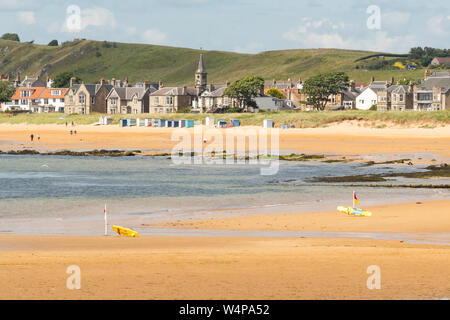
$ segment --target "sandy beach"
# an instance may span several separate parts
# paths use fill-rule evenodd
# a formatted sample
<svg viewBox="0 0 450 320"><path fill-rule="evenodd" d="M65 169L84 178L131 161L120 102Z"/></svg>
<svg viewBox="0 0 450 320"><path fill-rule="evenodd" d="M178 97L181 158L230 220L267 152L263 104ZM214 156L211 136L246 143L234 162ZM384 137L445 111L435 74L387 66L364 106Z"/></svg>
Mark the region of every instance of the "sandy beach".
<svg viewBox="0 0 450 320"><path fill-rule="evenodd" d="M448 243L450 228L450 200L389 204L368 208L375 214L370 218L347 216L333 211L310 213L250 214L240 216L202 220L182 220L150 225L155 228L244 231L244 236L144 236L134 239L117 236L83 236L63 235L53 236L0 234L0 282L5 284L0 292L0 299L442 299L450 297L450 246L371 238L327 237L326 232L413 234L418 238L442 237ZM346 123L325 128L280 131L280 149L289 152L362 157L375 154L385 159L406 153L445 161L450 158L450 126L431 129L409 128L375 129ZM122 128L115 126L83 126L69 127L54 125L17 125L1 124L0 129L0 150L24 149L47 150L137 149L149 152L168 152L177 142L171 141L172 129ZM245 236L245 231L299 231L324 232L324 238L298 237L267 237ZM66 288L67 268L75 264L81 268L81 290L70 290ZM381 290L369 290L366 285L368 267L373 265L381 267ZM40 142L29 143L30 133L41 136ZM77 135L70 135L69 130L77 130Z"/></svg>
<svg viewBox="0 0 450 320"><path fill-rule="evenodd" d="M169 237L144 237L135 239L112 237L33 236L1 236L0 262L1 266L0 281L8 284L0 292L0 299L437 299L448 298L450 294L449 280L450 252L448 247L404 244L392 241L362 240L238 238ZM65 270L71 265L78 265L81 271L81 290L68 290L66 286L68 275ZM366 285L368 276L367 269L371 264L381 267L381 290L369 290Z"/></svg>
<svg viewBox="0 0 450 320"><path fill-rule="evenodd" d="M372 154L405 154L419 152L450 158L450 126L438 127L433 129L413 128L387 128L379 129L361 126L354 122L348 122L323 128L293 129L280 131L280 152L315 153L322 153L343 156L356 156ZM122 128L116 125L110 126L96 126L88 125L68 126L52 124L38 125L16 124L0 124L0 150L27 149L52 150L61 150L65 149L76 150L111 149L118 149L141 150L151 152L169 152L179 142L170 140L174 129L168 128L150 128L140 127ZM41 136L40 142L30 143L30 133ZM77 135L70 135L70 130L77 130ZM256 129L256 127L243 127L243 129ZM192 133L194 129L186 129Z"/></svg>
<svg viewBox="0 0 450 320"><path fill-rule="evenodd" d="M7 290L0 291L0 299L441 299L450 297L450 246L415 244L398 241L363 239L338 239L231 237L155 237L125 238L117 236L30 236L0 235L0 281L7 284ZM290 215L262 215L174 224L171 227L242 230L297 230L395 232L406 232L443 234L449 230L449 200L419 204L409 204L371 208L375 215L371 219L329 213ZM82 275L81 290L67 290L66 285L66 268L71 265L79 265ZM381 290L369 290L366 285L367 268L374 264L381 268Z"/></svg>

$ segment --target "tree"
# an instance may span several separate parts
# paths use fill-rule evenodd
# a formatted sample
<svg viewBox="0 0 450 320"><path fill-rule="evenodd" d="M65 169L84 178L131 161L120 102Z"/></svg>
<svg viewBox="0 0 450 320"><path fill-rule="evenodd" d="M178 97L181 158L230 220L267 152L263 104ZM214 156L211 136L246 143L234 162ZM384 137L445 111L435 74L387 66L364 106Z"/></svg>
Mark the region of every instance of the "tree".
<svg viewBox="0 0 450 320"><path fill-rule="evenodd" d="M18 35L14 33L6 33L2 35L1 39L4 40L8 40L20 42L20 39Z"/></svg>
<svg viewBox="0 0 450 320"><path fill-rule="evenodd" d="M48 46L58 46L59 45L58 40L53 40L49 42Z"/></svg>
<svg viewBox="0 0 450 320"><path fill-rule="evenodd" d="M71 78L75 78L76 80L76 82L80 82L81 80L79 77L75 76L74 72L72 72L66 71L68 72L64 72L57 74L53 80L52 87L55 88L68 88L70 85L70 80Z"/></svg>
<svg viewBox="0 0 450 320"><path fill-rule="evenodd" d="M306 103L313 106L317 110L324 110L327 103L330 95L335 95L345 90L349 87L349 77L345 73L341 72L331 72L317 75L306 80L303 86L302 92L308 95Z"/></svg>
<svg viewBox="0 0 450 320"><path fill-rule="evenodd" d="M240 103L241 107L255 106L255 102L251 99L256 96L260 95L264 88L264 79L258 76L250 76L238 80L234 82L224 91L224 95L232 97L238 99Z"/></svg>
<svg viewBox="0 0 450 320"><path fill-rule="evenodd" d="M283 93L279 90L275 88L272 88L267 91L267 94L273 97L280 99L284 99L284 97Z"/></svg>
<svg viewBox="0 0 450 320"><path fill-rule="evenodd" d="M0 103L6 102L10 101L10 100L12 96L15 92L15 88L13 87L9 81L0 81Z"/></svg>

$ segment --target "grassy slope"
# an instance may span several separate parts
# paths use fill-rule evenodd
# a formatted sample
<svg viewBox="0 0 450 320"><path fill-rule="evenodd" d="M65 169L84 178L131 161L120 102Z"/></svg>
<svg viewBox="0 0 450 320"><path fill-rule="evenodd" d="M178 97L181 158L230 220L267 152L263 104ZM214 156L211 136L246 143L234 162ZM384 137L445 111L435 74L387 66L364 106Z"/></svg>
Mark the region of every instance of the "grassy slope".
<svg viewBox="0 0 450 320"><path fill-rule="evenodd" d="M202 51L191 49L148 45L116 43L116 46L105 47L103 42L91 41L78 41L70 43L66 46L54 47L0 40L0 73L14 73L19 72L23 75L35 76L39 74L43 66L48 65L48 72L51 77L62 71L74 71L86 82L96 82L102 77L109 79L114 77L122 79L128 76L130 81L150 80L155 81L161 80L167 85L193 84L193 75L197 66L199 54L204 53L210 83L223 83L227 80L232 81L243 76L257 74L269 80L275 79L281 80L289 78L296 80L300 78L305 79L312 75L322 72L333 71L345 71L354 80L360 82L369 82L372 74L379 80L388 80L393 76L397 79L405 77L417 79L423 77L424 70L408 71L399 70L387 71L365 71L355 69L355 60L373 53L371 52L330 49L319 49L272 51L264 52L254 55L214 51ZM95 56L98 51L102 56Z"/></svg>
<svg viewBox="0 0 450 320"><path fill-rule="evenodd" d="M377 128L388 128L392 123L402 125L411 125L430 129L436 127L450 124L450 110L431 112L385 112L363 111L351 110L351 111L297 112L267 112L255 114L250 113L232 114L216 114L212 116L217 120L222 119L229 121L231 119L240 119L242 125L256 125L261 126L264 119L273 119L277 127L281 124L294 124L297 128L320 127L347 120L351 120L368 121L370 126ZM6 113L0 113L0 123L6 123L17 124L21 123L38 124L62 124L73 121L78 124L92 124L98 122L100 114L82 115L69 115L65 116L59 113L39 114L19 114L10 118ZM119 115L107 115L113 118L113 123L117 124L120 118L152 118L202 120L211 115L205 114L200 115L196 114L165 114Z"/></svg>

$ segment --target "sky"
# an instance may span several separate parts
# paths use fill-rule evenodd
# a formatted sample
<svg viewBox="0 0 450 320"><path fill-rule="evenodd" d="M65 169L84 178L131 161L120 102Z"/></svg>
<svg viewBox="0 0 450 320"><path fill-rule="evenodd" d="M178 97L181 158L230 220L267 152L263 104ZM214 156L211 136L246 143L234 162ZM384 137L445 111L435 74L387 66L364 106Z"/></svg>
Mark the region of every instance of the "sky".
<svg viewBox="0 0 450 320"><path fill-rule="evenodd" d="M342 0L336 1L304 0L99 0L0 0L0 33L18 33L22 41L46 44L56 38L59 42L81 38L103 41L165 45L198 49L254 53L271 50L325 48L353 49L397 53L407 53L411 47L423 46L450 48L450 1L434 0L367 0Z"/></svg>

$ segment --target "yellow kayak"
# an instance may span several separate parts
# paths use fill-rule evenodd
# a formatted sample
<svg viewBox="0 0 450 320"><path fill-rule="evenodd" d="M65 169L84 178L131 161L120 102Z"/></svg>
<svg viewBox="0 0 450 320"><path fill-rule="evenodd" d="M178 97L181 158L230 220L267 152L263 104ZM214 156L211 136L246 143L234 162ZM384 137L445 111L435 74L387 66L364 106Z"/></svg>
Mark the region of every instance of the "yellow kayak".
<svg viewBox="0 0 450 320"><path fill-rule="evenodd" d="M114 231L120 235L130 237L139 237L139 236L138 232L135 231L130 229L118 226L113 225L112 228Z"/></svg>
<svg viewBox="0 0 450 320"><path fill-rule="evenodd" d="M350 207L340 206L336 208L339 212L344 213L350 215L358 216L371 217L372 215L372 213L368 211L362 209Z"/></svg>

